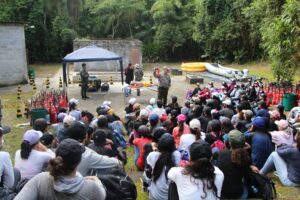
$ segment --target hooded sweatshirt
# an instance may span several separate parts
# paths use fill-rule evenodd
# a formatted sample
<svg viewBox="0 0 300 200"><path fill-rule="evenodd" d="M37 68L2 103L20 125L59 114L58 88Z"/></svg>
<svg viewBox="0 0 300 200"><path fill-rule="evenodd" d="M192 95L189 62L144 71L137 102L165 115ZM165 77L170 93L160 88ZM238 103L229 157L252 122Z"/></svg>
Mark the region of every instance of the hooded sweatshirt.
<svg viewBox="0 0 300 200"><path fill-rule="evenodd" d="M276 147L281 145L284 144L291 145L289 146L293 145L293 136L290 132L286 131L282 130L284 131L276 131L270 132L270 133L272 137L272 141L276 146Z"/></svg>
<svg viewBox="0 0 300 200"><path fill-rule="evenodd" d="M44 172L39 174L30 180L19 193L14 200L36 200L40 199L47 200L57 200L61 199L70 200L104 200L106 197L106 193L104 187L99 179L92 180L83 178L78 172L75 177L71 178L67 178L63 177L59 178L56 182L48 172Z"/></svg>

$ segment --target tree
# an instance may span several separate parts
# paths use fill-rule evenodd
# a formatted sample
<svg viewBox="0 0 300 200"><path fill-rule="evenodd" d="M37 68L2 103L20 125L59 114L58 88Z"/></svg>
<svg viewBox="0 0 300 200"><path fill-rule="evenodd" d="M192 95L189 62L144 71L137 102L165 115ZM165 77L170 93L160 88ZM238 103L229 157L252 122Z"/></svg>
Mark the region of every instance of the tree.
<svg viewBox="0 0 300 200"><path fill-rule="evenodd" d="M275 18L272 23L268 26L262 26L262 36L263 46L265 47L270 59L273 71L274 74L278 81L291 81L295 75L295 71L299 65L300 41L300 14L299 10L300 6L300 2L296 0L287 0L283 7L283 11L282 14Z"/></svg>

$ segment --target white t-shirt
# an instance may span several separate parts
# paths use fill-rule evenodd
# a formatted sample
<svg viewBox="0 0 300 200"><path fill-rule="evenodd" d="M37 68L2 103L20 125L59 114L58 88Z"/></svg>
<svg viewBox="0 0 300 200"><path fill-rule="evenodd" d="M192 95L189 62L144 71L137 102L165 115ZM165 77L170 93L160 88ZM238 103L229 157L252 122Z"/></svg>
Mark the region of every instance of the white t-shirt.
<svg viewBox="0 0 300 200"><path fill-rule="evenodd" d="M22 178L26 178L30 179L41 172L42 171L44 166L48 163L49 160L55 157L55 154L50 150L49 149L45 152L38 151L33 149L30 154L27 160L23 159L22 159L20 154L20 150L17 150L15 156L15 168L19 169Z"/></svg>
<svg viewBox="0 0 300 200"><path fill-rule="evenodd" d="M152 180L150 185L148 188L150 195L152 200L167 200L168 198L168 185L169 181L166 179L165 174L165 170L164 168L160 176L155 183ZM148 155L147 160L147 164L149 164L153 170L156 163L161 153L159 152L152 152ZM176 167L177 165L178 167L181 157L181 155L178 151L174 151L172 155L173 155L173 159Z"/></svg>
<svg viewBox="0 0 300 200"><path fill-rule="evenodd" d="M180 139L180 141L178 149L190 150L189 149L190 145L196 141L196 136L192 134L183 134Z"/></svg>
<svg viewBox="0 0 300 200"><path fill-rule="evenodd" d="M176 183L179 197L180 200L202 200L201 195L203 198L205 194L203 190L203 181L199 179L195 179L193 178L189 175L185 175L181 172L183 172L184 168L180 167L173 167L168 173L168 178L174 182ZM213 167L215 168L215 180L214 182L217 189L217 194L219 198L221 196L221 192L222 186L224 179L224 175L222 171L217 167ZM207 182L206 184L205 191L207 195L205 199L211 200L216 199L218 199L214 194L212 189L208 189L207 186Z"/></svg>
<svg viewBox="0 0 300 200"><path fill-rule="evenodd" d="M192 134L188 133L189 134L184 134L181 136L179 145L178 149L182 149L190 151L189 150L189 148L191 145L192 144L196 141L196 136ZM205 133L201 132L201 136L200 136L203 141L205 140Z"/></svg>
<svg viewBox="0 0 300 200"><path fill-rule="evenodd" d="M80 121L81 119L81 112L77 110L73 110L69 112L69 115L75 118L75 121Z"/></svg>
<svg viewBox="0 0 300 200"><path fill-rule="evenodd" d="M156 115L161 116L162 114L166 114L165 109L163 108L154 108L151 113L152 114L158 114Z"/></svg>

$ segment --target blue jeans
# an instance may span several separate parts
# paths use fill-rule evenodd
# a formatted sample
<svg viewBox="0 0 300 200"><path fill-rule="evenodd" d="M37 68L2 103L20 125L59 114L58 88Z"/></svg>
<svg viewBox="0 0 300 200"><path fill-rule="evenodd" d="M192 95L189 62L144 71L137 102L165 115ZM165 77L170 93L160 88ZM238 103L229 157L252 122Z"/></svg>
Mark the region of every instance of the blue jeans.
<svg viewBox="0 0 300 200"><path fill-rule="evenodd" d="M292 187L299 186L299 185L292 182L288 177L287 165L285 161L279 156L277 152L272 152L274 153L271 153L263 167L260 171L260 173L265 175L270 172L274 170L274 168L275 168L279 178L281 182L284 186Z"/></svg>
<svg viewBox="0 0 300 200"><path fill-rule="evenodd" d="M139 156L139 150L135 145L134 148L134 163L136 164L137 161Z"/></svg>

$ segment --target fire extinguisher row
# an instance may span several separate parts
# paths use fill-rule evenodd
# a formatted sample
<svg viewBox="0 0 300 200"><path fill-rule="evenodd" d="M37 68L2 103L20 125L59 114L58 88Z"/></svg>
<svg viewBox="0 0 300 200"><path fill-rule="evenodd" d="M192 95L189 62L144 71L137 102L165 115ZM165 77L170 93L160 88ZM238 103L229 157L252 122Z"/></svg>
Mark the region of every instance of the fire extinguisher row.
<svg viewBox="0 0 300 200"><path fill-rule="evenodd" d="M60 107L61 108L68 108L68 100L67 91L64 89L58 89L56 90L52 88L53 89L47 90L42 90L34 96L31 98L29 110L31 111L33 109L42 108L47 109L50 120L50 123L56 123L57 121L57 115Z"/></svg>
<svg viewBox="0 0 300 200"><path fill-rule="evenodd" d="M267 98L267 104L270 105L276 105L280 104L282 99L285 93L286 94L292 93L296 94L297 98L297 100L300 100L300 88L298 85L282 86L275 85L271 84L270 84L265 87L264 93L266 94Z"/></svg>

